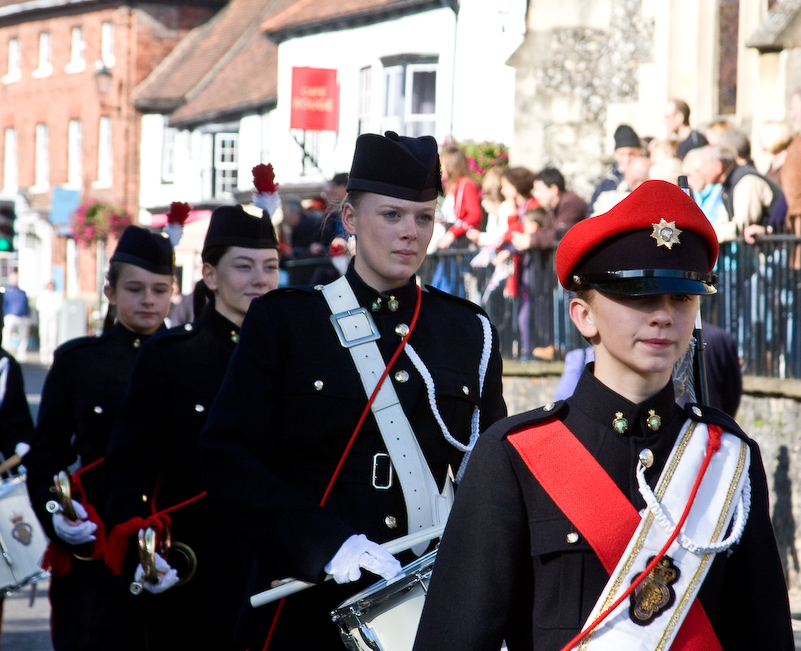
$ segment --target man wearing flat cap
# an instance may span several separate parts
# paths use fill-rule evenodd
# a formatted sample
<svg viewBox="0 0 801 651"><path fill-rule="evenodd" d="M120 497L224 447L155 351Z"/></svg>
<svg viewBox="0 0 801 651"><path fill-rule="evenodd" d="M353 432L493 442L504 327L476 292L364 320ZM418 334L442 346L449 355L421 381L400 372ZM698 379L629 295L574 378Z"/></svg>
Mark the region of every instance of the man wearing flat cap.
<svg viewBox="0 0 801 651"><path fill-rule="evenodd" d="M616 190L623 180L628 163L635 157L641 155L642 151L641 141L632 127L626 124L620 124L614 132L614 163L601 180L596 186L587 208L587 217L593 216L595 210L594 205L600 193Z"/></svg>

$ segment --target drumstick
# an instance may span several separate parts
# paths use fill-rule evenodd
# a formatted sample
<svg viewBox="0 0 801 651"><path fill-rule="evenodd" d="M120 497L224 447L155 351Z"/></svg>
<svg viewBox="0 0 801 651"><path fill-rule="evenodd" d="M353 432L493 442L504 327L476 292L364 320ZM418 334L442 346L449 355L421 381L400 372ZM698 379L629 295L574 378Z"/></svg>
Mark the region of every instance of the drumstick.
<svg viewBox="0 0 801 651"><path fill-rule="evenodd" d="M289 579L283 585L252 595L250 599L251 607L257 608L318 584L293 579ZM393 555L414 547L418 544L432 540L441 536L445 528L445 523L418 532L407 535L380 545L387 551ZM328 575L325 580L329 580L333 577Z"/></svg>
<svg viewBox="0 0 801 651"><path fill-rule="evenodd" d="M23 458L18 454L14 454L6 460L0 464L0 474L1 474L20 464Z"/></svg>

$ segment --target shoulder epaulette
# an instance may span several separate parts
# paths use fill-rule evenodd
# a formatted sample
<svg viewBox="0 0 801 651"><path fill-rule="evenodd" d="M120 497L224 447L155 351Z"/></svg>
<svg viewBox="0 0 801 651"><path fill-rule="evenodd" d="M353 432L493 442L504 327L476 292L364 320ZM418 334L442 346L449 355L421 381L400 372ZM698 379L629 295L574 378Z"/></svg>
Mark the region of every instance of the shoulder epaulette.
<svg viewBox="0 0 801 651"><path fill-rule="evenodd" d="M566 401L557 401L545 405L535 409L511 416L503 420L505 433L504 438L509 435L521 430L539 426L552 421L561 419L567 412Z"/></svg>
<svg viewBox="0 0 801 651"><path fill-rule="evenodd" d="M724 431L729 432L748 441L749 438L733 418L721 410L713 407L693 403L689 403L684 406L685 414L693 420L707 424L714 424L720 426Z"/></svg>
<svg viewBox="0 0 801 651"><path fill-rule="evenodd" d="M147 343L156 342L167 339L179 338L192 336L197 332L198 328L191 322L184 324L175 326L158 331L151 336Z"/></svg>
<svg viewBox="0 0 801 651"><path fill-rule="evenodd" d="M467 299L453 295L426 284L424 289L433 295L444 297L469 308L475 312L486 316L485 311L478 305Z"/></svg>
<svg viewBox="0 0 801 651"><path fill-rule="evenodd" d="M291 285L278 288L269 292L260 298L278 296L287 293L319 294L319 292L313 287L309 285Z"/></svg>
<svg viewBox="0 0 801 651"><path fill-rule="evenodd" d="M97 336L83 336L68 340L60 345L56 350L56 355L61 355L72 350L89 345L99 344L103 335L99 335Z"/></svg>

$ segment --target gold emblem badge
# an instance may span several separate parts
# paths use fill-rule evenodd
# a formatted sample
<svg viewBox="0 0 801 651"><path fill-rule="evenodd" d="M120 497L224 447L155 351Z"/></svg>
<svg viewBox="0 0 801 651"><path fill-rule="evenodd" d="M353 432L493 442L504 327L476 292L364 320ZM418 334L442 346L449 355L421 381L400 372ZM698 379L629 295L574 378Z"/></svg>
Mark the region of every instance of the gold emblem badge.
<svg viewBox="0 0 801 651"><path fill-rule="evenodd" d="M12 531L12 537L17 540L22 544L26 546L31 544L33 536L33 529L31 525L24 521L22 514L14 514L10 519L11 523L14 524Z"/></svg>
<svg viewBox="0 0 801 651"><path fill-rule="evenodd" d="M630 600L630 617L633 622L642 626L648 625L657 617L672 606L675 601L676 596L672 585L679 579L681 572L670 557L665 556L647 576L631 595ZM653 556L648 560L648 564L653 560Z"/></svg>
<svg viewBox="0 0 801 651"><path fill-rule="evenodd" d="M627 431L628 427L628 422L623 416L622 412L615 412L615 418L612 423L613 428L619 433L623 434Z"/></svg>
<svg viewBox="0 0 801 651"><path fill-rule="evenodd" d="M674 221L668 223L663 217L658 224L653 224L653 229L651 237L655 239L658 246L664 246L669 249L672 249L673 245L680 243L679 236L682 232L681 229L677 228Z"/></svg>

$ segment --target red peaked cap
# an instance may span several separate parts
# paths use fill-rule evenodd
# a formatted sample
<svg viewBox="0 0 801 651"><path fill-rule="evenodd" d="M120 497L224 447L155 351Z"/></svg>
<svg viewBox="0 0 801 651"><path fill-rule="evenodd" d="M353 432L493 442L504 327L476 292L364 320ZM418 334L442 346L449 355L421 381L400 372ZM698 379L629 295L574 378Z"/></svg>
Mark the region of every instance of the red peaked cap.
<svg viewBox="0 0 801 651"><path fill-rule="evenodd" d="M574 290L581 286L593 287L605 293L631 296L661 294L713 294L716 278L711 272L716 262L719 246L715 231L702 211L688 195L674 184L658 180L644 182L628 196L606 213L581 221L569 230L559 244L556 255L556 270L560 283L567 289Z"/></svg>

